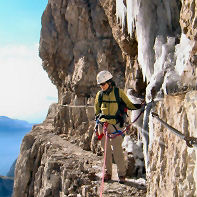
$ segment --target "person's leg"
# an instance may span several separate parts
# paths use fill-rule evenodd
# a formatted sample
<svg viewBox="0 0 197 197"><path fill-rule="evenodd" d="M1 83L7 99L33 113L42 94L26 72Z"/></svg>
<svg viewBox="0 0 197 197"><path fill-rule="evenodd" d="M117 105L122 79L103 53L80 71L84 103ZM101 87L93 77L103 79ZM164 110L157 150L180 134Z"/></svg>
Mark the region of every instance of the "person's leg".
<svg viewBox="0 0 197 197"><path fill-rule="evenodd" d="M113 152L115 163L117 164L118 176L121 177L125 177L126 173L126 164L125 160L122 146L123 139L124 138L120 135L112 139L112 143L111 141L113 148ZM116 126L116 127L119 131L120 127L117 125Z"/></svg>

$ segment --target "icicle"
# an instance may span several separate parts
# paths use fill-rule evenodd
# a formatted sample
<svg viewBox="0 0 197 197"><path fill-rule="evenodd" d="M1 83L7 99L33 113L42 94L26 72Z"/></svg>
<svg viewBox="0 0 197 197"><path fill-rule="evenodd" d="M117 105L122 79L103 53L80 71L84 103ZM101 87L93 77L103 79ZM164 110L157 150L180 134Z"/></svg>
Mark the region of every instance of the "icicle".
<svg viewBox="0 0 197 197"><path fill-rule="evenodd" d="M180 45L179 43L176 47L176 54L177 58L176 62L176 66L175 68L179 75L182 75L187 66L191 51L194 45L194 42L188 39L186 35L184 34L181 35Z"/></svg>
<svg viewBox="0 0 197 197"><path fill-rule="evenodd" d="M135 23L137 15L139 11L139 7L140 1L138 0L127 0L127 24L128 32L130 35L131 36L133 32L133 30Z"/></svg>
<svg viewBox="0 0 197 197"><path fill-rule="evenodd" d="M123 0L116 0L116 14L117 22L119 18L122 26L123 28L125 25L125 21L126 11L127 11L126 7L123 2Z"/></svg>

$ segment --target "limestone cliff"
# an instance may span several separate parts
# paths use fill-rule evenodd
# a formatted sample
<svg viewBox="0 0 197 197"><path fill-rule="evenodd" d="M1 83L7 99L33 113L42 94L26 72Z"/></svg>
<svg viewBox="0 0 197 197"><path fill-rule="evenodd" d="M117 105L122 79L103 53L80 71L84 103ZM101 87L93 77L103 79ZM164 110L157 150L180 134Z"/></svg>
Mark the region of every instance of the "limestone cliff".
<svg viewBox="0 0 197 197"><path fill-rule="evenodd" d="M153 125L154 135L153 140L150 147L150 172L148 192L149 196L196 196L196 153L196 149L190 148L186 145L185 141L168 130L161 125L157 120L153 119ZM174 96L166 96L163 101L157 104L156 108L158 112L160 117L169 124L180 131L186 136L196 136L195 132L197 127L196 123L196 119L197 113L196 114L197 99L196 101L197 91L192 91L187 93ZM167 190L164 188L168 188Z"/></svg>
<svg viewBox="0 0 197 197"><path fill-rule="evenodd" d="M113 0L50 0L42 16L42 26L40 42L40 56L43 62L43 66L52 82L56 85L58 92L58 103L51 106L47 119L43 124L35 126L31 132L24 138L21 148L21 152L16 165L14 192L14 197L37 196L75 196L79 194L83 196L96 196L98 192L98 177L99 169L93 167L102 165L100 156L92 155L90 150L99 155L101 151L93 140L94 112L92 107L95 95L98 90L96 83L96 74L101 70L106 69L112 72L117 85L125 90L132 88L136 91L138 96L145 96L147 103L152 100L156 101L151 107L150 113L145 115L142 133L148 135L144 143L147 148L145 155L147 171L147 196L197 196L196 159L196 152L194 148L189 148L184 141L169 131L150 115L152 111L156 112L162 119L185 135L196 137L197 117L196 109L197 105L196 76L196 32L195 28L196 14L196 0L183 1L175 0L158 1L154 0L147 1L143 0L133 1L133 9L136 8L136 13L133 32L131 36L126 26L122 27L117 20L116 7L118 2L129 11L129 1ZM134 190L129 187L116 186L124 193L119 193L114 189L112 194L106 192L106 196L130 196L135 195L144 196L144 190ZM73 145L78 144L83 150Z"/></svg>
<svg viewBox="0 0 197 197"><path fill-rule="evenodd" d="M31 197L64 197L87 196L92 197L99 196L102 164L102 157L92 153L91 151L86 151L77 146L74 141L68 142L68 135L57 135L55 132L56 130L54 126L54 116L59 112L56 103L50 107L48 115L45 121L39 125L35 125L32 131L24 137L21 147L20 154L16 166L15 175L14 192L13 196L18 197ZM118 196L124 196L129 197L131 193L137 193L141 196L144 197L146 191L143 183L130 183L126 185L121 185L116 181L115 180L112 186L108 185L103 196L111 196L111 194ZM117 177L114 178L117 180Z"/></svg>

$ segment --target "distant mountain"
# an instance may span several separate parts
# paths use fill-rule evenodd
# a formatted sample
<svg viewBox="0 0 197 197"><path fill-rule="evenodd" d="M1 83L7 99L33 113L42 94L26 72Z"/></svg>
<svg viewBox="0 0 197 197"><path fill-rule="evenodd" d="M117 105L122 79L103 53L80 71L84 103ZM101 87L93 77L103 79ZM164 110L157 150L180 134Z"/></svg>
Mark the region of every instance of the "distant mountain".
<svg viewBox="0 0 197 197"><path fill-rule="evenodd" d="M34 124L29 123L26 121L22 120L12 119L8 117L4 116L0 116L0 131L4 131L11 130L9 131L16 130L31 130L31 129L33 125Z"/></svg>
<svg viewBox="0 0 197 197"><path fill-rule="evenodd" d="M11 197L12 195L14 182L14 178L0 176L0 197Z"/></svg>
<svg viewBox="0 0 197 197"><path fill-rule="evenodd" d="M9 171L6 176L9 177L13 177L14 179L15 164L16 166L17 159L13 162L12 166L11 166Z"/></svg>
<svg viewBox="0 0 197 197"><path fill-rule="evenodd" d="M14 171L16 163L17 160L15 160L11 167L9 172L8 172L7 176L1 176L0 174L0 197L11 197L13 192L14 178Z"/></svg>

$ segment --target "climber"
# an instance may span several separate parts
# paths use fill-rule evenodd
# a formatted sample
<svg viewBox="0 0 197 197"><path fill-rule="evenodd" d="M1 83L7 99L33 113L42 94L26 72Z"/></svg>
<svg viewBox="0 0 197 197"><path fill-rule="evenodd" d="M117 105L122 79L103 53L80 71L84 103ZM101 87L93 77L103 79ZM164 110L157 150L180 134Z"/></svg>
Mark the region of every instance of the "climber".
<svg viewBox="0 0 197 197"><path fill-rule="evenodd" d="M97 84L100 85L101 89L97 94L95 100L95 115L97 123L98 129L97 131L99 136L102 136L104 128L105 123L107 123L107 134L111 134L117 131L120 131L123 126L124 121L123 114L124 109L120 109L126 107L130 110L136 110L141 108L143 106L140 104L133 104L126 95L123 90L116 87L115 82L111 79L113 78L112 74L108 71L105 70L98 73L97 78ZM112 149L115 162L117 165L118 174L119 178L119 183L124 183L126 174L126 166L122 146L123 139L122 135L118 135L114 138L107 138L106 157L106 170L104 178L104 181L108 181L111 180L112 172ZM101 145L104 150L105 146L105 137L102 137L101 141ZM118 90L118 95L117 93Z"/></svg>

